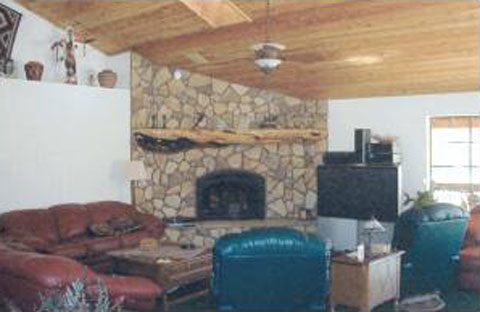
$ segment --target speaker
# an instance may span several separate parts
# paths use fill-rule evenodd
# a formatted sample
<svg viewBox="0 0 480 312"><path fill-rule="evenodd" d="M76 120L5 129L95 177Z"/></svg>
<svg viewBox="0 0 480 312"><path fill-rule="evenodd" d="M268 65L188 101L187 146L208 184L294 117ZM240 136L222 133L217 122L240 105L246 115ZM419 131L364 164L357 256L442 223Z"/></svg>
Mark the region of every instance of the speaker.
<svg viewBox="0 0 480 312"><path fill-rule="evenodd" d="M369 146L370 152L368 162L371 163L380 163L391 164L394 162L394 158L393 147L392 143L370 143Z"/></svg>
<svg viewBox="0 0 480 312"><path fill-rule="evenodd" d="M359 163L365 163L368 161L368 157L370 153L369 149L371 137L371 130L369 129L355 129L355 147L356 161Z"/></svg>

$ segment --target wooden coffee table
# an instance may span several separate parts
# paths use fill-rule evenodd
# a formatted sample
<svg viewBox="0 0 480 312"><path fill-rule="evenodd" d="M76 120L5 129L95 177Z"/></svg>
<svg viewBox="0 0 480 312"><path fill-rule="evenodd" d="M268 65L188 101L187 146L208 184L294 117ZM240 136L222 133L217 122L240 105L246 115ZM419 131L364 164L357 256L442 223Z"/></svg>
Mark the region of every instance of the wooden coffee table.
<svg viewBox="0 0 480 312"><path fill-rule="evenodd" d="M178 244L162 244L158 249L152 250L143 250L139 248L129 249L114 251L107 253L114 259L114 272L119 274L141 276L149 278L160 285L164 291L163 300L164 310L167 311L170 305L208 294L209 288L209 281L212 270L212 250L207 248L183 249Z"/></svg>

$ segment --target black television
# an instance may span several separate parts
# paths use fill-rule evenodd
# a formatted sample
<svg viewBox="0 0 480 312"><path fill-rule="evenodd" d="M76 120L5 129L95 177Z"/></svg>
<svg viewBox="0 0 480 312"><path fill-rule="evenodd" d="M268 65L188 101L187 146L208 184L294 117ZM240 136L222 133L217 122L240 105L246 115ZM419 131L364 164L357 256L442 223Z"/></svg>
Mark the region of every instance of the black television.
<svg viewBox="0 0 480 312"><path fill-rule="evenodd" d="M400 167L395 165L320 165L318 168L318 214L319 216L366 220L374 216L380 221L387 222L394 222L398 216L400 207L401 193L401 186Z"/></svg>

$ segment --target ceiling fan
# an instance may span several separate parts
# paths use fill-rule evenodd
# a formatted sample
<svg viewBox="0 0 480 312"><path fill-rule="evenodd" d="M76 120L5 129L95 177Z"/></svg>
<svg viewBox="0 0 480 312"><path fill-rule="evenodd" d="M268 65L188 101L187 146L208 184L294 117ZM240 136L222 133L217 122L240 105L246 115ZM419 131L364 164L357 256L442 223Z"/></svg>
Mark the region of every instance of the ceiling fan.
<svg viewBox="0 0 480 312"><path fill-rule="evenodd" d="M265 36L265 40L262 42L253 45L252 48L255 54L255 63L262 72L268 75L275 71L283 62L282 53L285 49L285 45L272 41L270 37L270 0L266 0L266 15Z"/></svg>

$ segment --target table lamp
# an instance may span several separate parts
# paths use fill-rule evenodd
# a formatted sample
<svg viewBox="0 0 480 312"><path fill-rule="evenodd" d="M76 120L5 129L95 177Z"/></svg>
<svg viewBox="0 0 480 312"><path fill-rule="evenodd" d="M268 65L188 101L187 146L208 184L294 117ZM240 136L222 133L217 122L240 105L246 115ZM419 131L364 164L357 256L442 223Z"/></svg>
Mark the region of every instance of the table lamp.
<svg viewBox="0 0 480 312"><path fill-rule="evenodd" d="M373 216L372 216L370 220L366 221L363 227L363 235L367 235L367 239L365 248L366 258L370 258L373 254L372 253L372 236L386 231L386 230L378 220Z"/></svg>
<svg viewBox="0 0 480 312"><path fill-rule="evenodd" d="M131 184L132 204L135 205L135 188L138 187L138 181L142 180L146 180L148 177L145 167L142 161L131 161L126 164L126 175L127 179L131 182Z"/></svg>

